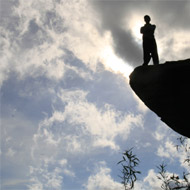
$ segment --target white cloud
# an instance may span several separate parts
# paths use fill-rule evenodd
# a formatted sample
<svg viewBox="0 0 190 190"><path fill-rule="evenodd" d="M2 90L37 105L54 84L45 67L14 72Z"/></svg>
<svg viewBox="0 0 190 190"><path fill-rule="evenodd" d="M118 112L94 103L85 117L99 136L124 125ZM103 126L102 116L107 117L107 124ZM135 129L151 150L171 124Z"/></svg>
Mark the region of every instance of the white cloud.
<svg viewBox="0 0 190 190"><path fill-rule="evenodd" d="M75 177L75 174L72 170L68 169L72 167L69 165L68 166L68 161L65 159L63 159L59 161L59 163L61 166L62 169L63 167L63 172L66 176Z"/></svg>
<svg viewBox="0 0 190 190"><path fill-rule="evenodd" d="M102 49L105 45L106 40L99 33L96 27L99 25L99 21L97 18L96 14L89 4L88 1L82 1L78 2L78 1L71 2L67 1L63 1L60 5L57 5L56 10L59 15L64 19L64 23L69 31L64 36L64 38L65 46L73 52L80 59L85 63L89 65L91 69L95 70L96 63L98 60L99 54ZM85 11L85 15L84 17L84 13ZM75 14L72 13L74 12Z"/></svg>
<svg viewBox="0 0 190 190"><path fill-rule="evenodd" d="M177 155L176 147L175 146L172 141L167 140L164 144L164 146L161 145L161 147L160 145L157 152L158 156L163 157L165 157L173 160Z"/></svg>
<svg viewBox="0 0 190 190"><path fill-rule="evenodd" d="M9 148L6 154L7 156L12 157L14 156L16 152L11 148Z"/></svg>
<svg viewBox="0 0 190 190"><path fill-rule="evenodd" d="M121 189L123 188L121 183L117 182L112 178L110 172L111 174L111 169L100 163L98 164L101 165L97 168L95 169L97 170L96 173L91 175L88 179L87 184L85 184L86 189L89 190L116 190Z"/></svg>
<svg viewBox="0 0 190 190"><path fill-rule="evenodd" d="M85 63L92 64L93 61L97 62L97 45L98 41L101 42L100 37L96 29L92 23L92 14L90 14L90 8L87 2L83 1L79 2L72 2L66 1L58 3L51 0L47 1L42 0L38 1L27 2L23 1L19 1L19 5L15 6L13 9L13 17L19 17L19 22L16 28L19 31L18 42L14 39L15 47L17 48L11 49L7 49L6 53L11 53L11 58L14 63L12 66L14 66L15 70L23 74L29 70L31 66L39 68L42 67L43 70L53 73L52 68L54 68L59 70L60 68L59 60L56 60L57 59L64 55L63 48L66 48L73 52L77 57L85 62ZM35 44L32 46L28 49L22 47L19 43L24 43L23 45L30 43ZM32 31L31 21L33 21L37 27L36 31ZM8 43L12 43L10 33L13 31L8 31L10 35L7 36ZM55 29L62 27L68 28L66 30L62 29L59 34ZM56 63L51 66L53 60L55 60L59 63ZM23 41L25 38L30 38L27 42ZM86 12L86 17L83 16L82 12ZM44 62L48 62L49 65L44 65ZM49 19L49 23L46 23L48 19ZM55 78L57 76L54 74Z"/></svg>
<svg viewBox="0 0 190 190"><path fill-rule="evenodd" d="M45 129L44 130L44 135L46 139L47 144L57 146L59 144L60 140L61 139L55 139L53 133Z"/></svg>
<svg viewBox="0 0 190 190"><path fill-rule="evenodd" d="M155 173L155 171L151 169L152 170L149 170L148 174L144 179L143 181L145 184L146 182L149 187L150 188L154 190L160 190L160 188L162 183L159 179L158 181L157 175L159 174Z"/></svg>
<svg viewBox="0 0 190 190"><path fill-rule="evenodd" d="M169 159L172 162L176 161L176 159L179 159L180 163L180 165L184 168L188 170L189 168L188 164L187 162L183 162L188 158L190 152L186 151L185 147L189 147L190 143L189 139L188 139L184 142L186 143L184 147L182 145L181 147L179 146L177 151L177 146L176 148L177 143L175 144L172 140L168 138L168 139L159 146L157 151L157 155L161 157Z"/></svg>
<svg viewBox="0 0 190 190"><path fill-rule="evenodd" d="M106 105L101 108L97 108L96 105L87 101L86 98L87 93L81 90L71 91L65 90L60 92L60 97L62 101L63 105L64 112L60 111L54 110L53 115L40 123L38 131L34 136L34 140L35 144L33 147L32 155L42 161L46 157L54 157L62 151L67 152L71 154L92 152L95 148L103 148L108 147L112 150L118 150L119 146L116 141L116 137L121 137L121 139L126 140L129 136L132 129L143 126L143 121L140 115L127 114L116 110L110 106Z"/></svg>
<svg viewBox="0 0 190 190"><path fill-rule="evenodd" d="M73 171L66 169L64 169L63 172L64 174L71 177L75 177L75 173Z"/></svg>
<svg viewBox="0 0 190 190"><path fill-rule="evenodd" d="M64 57L68 56L65 49L69 50L91 70L95 71L97 63L101 61L105 64L107 69L115 72L119 72L125 75L129 75L131 68L118 57L113 51L106 56L102 54L107 48L112 46L112 36L108 35L109 31L102 35L99 30L100 22L98 14L92 7L88 1L56 1L48 0L48 2L43 0L38 1L26 2L22 0L19 4L13 7L13 12L9 21L13 26L14 30L12 30L6 25L1 31L3 37L3 52L2 57L5 63L1 66L2 76L2 81L6 80L10 71L17 72L21 78L29 76L45 76L51 79L60 80L64 75L68 67L64 62ZM81 77L85 78L90 75L81 71L77 72ZM17 25L13 25L15 17L17 20ZM114 67L117 61L118 68ZM118 64L121 62L120 67Z"/></svg>
<svg viewBox="0 0 190 190"><path fill-rule="evenodd" d="M31 179L32 184L27 186L29 190L43 190L43 186L42 183L41 183L36 179L32 178L34 179Z"/></svg>
<svg viewBox="0 0 190 190"><path fill-rule="evenodd" d="M62 91L61 99L65 102L65 98L69 95L71 100L68 102L62 117L63 118L67 119L68 122L73 125L82 125L84 134L88 133L94 137L94 143L93 141L94 146L98 146L103 147L108 146L113 149L117 149L118 148L114 141L115 137L119 135L124 139L127 139L129 134L131 130L134 126L142 126L142 119L140 115L135 116L131 114L123 114L123 113L113 109L111 106L107 105L102 109L97 109L95 105L84 100L85 92L77 91L72 92ZM75 96L72 96L74 92ZM77 98L76 100L75 95Z"/></svg>
<svg viewBox="0 0 190 190"><path fill-rule="evenodd" d="M150 189L155 190L160 190L163 184L163 186L165 186L164 179L163 180L160 174L156 173L155 172L153 169L150 169L147 176L143 179L143 182L141 182L142 188L144 190L144 189L146 190ZM174 176L178 176L179 178L179 175L175 173L165 172L165 178L166 178L165 180L168 180L168 184L167 184L171 190L172 189L175 187L177 187L177 184L175 180L171 180L171 178L174 174ZM185 186L187 185L183 180L179 179L180 185ZM161 179L158 179L158 176L161 177ZM187 188L181 188L185 190Z"/></svg>
<svg viewBox="0 0 190 190"><path fill-rule="evenodd" d="M153 137L158 141L160 141L167 137L168 135L171 131L171 129L167 126L164 124L159 124L161 125L157 126L156 130L153 134Z"/></svg>
<svg viewBox="0 0 190 190"><path fill-rule="evenodd" d="M143 178L144 179L139 179L135 182L134 186L134 190L140 190L138 189L145 190L150 190L148 189L154 190L158 190L162 189L161 187L164 183L163 179L158 179L158 176L161 177L159 173L152 169L150 169L147 174L148 175ZM173 175L178 176L179 176L179 175L175 173L171 173L166 171L165 176L169 183L167 184L171 187L169 188L176 187L176 182L171 180L170 176L171 178ZM186 185L183 180L179 179L179 183L180 181L182 186L182 184Z"/></svg>
<svg viewBox="0 0 190 190"><path fill-rule="evenodd" d="M61 189L62 179L63 179L62 176L59 175L60 172L61 174L61 170L59 168L55 168L55 170L53 172L49 173L47 173L45 178L47 179L47 185L48 189Z"/></svg>
<svg viewBox="0 0 190 190"><path fill-rule="evenodd" d="M181 28L177 32L173 29L172 29L168 31L164 31L166 32L165 35L161 36L158 42L159 52L161 58L163 62L168 61L182 60L185 59L189 58L188 52L189 48L188 44L189 44L190 41L188 37L189 35L189 31ZM168 51L169 48L169 53Z"/></svg>
<svg viewBox="0 0 190 190"><path fill-rule="evenodd" d="M14 180L9 180L1 182L1 187L6 188L4 189L9 188L15 188L19 186L20 185L24 184L29 183L29 180L23 179L12 179Z"/></svg>
<svg viewBox="0 0 190 190"><path fill-rule="evenodd" d="M145 190L150 190L148 189L155 190L159 190L161 189L162 181L157 178L158 174L159 173L157 173L152 169L151 168L148 172L147 176L145 176L141 181L140 179L135 182L134 186L134 190L140 190L138 189Z"/></svg>
<svg viewBox="0 0 190 190"><path fill-rule="evenodd" d="M73 172L68 169L67 169L65 165L62 167L58 167L57 165L58 163L54 159L52 163L45 163L41 162L39 166L37 167L30 166L30 184L28 185L29 189L38 189L38 188L41 190L41 189L58 190L62 189L63 177L63 173L67 175L68 176L73 177L75 176L74 172Z"/></svg>
<svg viewBox="0 0 190 190"><path fill-rule="evenodd" d="M47 11L53 10L54 5L51 1L47 2L43 1L34 1L30 2L20 1L18 5L13 7L13 11L7 22L4 27L4 30L0 30L4 38L2 49L3 51L2 57L4 61L3 68L1 71L8 73L11 71L19 73L21 77L43 75L52 78L59 79L63 76L64 72L64 65L63 60L60 60L60 57L64 55L64 51L60 47L61 41L58 34L54 40L46 29L43 22ZM8 23L12 24L12 30L8 25ZM17 24L14 24L16 18L17 20ZM1 79L6 80L6 77Z"/></svg>
<svg viewBox="0 0 190 190"><path fill-rule="evenodd" d="M2 154L0 155L1 157L1 170L2 174L7 173L8 177L4 177L2 181L2 188L7 189L5 188L12 189L19 188L24 186L29 183L29 180L27 175L28 173L28 167L31 162L30 152L30 148L32 145L32 137L36 128L35 123L35 122L29 120L21 113L17 110L14 110L12 107L8 108L8 106L7 105L8 112L7 109L4 113L8 113L8 115L3 115L1 119L2 128L1 131L1 148Z"/></svg>
<svg viewBox="0 0 190 190"><path fill-rule="evenodd" d="M11 45L10 41L8 39L8 35L5 29L1 26L0 27L0 33L2 37L0 42L1 52L0 54L1 58L1 63L3 64L0 64L0 86L1 86L3 81L7 79L9 74L10 69L6 66L8 65L6 64L11 57L11 53L8 51L6 50L9 50Z"/></svg>
<svg viewBox="0 0 190 190"><path fill-rule="evenodd" d="M29 158L28 157L29 150L28 147L30 147L32 142L32 137L34 133L35 129L35 124L31 121L26 118L22 113L17 110L16 112L12 107L9 108L11 109L7 108L6 113L8 110L9 114L10 115L3 116L1 119L2 126L1 135L2 135L1 142L2 148L1 150L4 155L9 156L4 158L7 160L8 162L8 160L12 162L13 160L18 164L23 163L23 161L27 163ZM18 133L18 131L22 131L22 133ZM23 167L25 167L24 164Z"/></svg>
<svg viewBox="0 0 190 190"><path fill-rule="evenodd" d="M79 155L86 155L94 154L97 149L108 147L112 151L120 150L119 144L117 144L116 137L119 137L124 140L128 138L132 129L142 127L143 121L140 115L127 114L120 111L118 111L109 105L106 105L101 108L97 108L95 104L88 102L86 97L88 93L81 90L61 90L59 94L59 102L62 101L59 105L59 110L54 109L52 116L43 120L40 124L37 132L34 136L34 144L32 147L32 156L35 161L34 169L31 175L41 182L44 180L39 175L49 176L47 177L50 181L49 184L53 187L52 181L58 180L59 181L54 183L57 184L57 188L61 180L60 176L75 177L75 172L69 162L69 158L73 156L81 157ZM52 169L56 167L62 170L62 175L60 172L54 173L56 172ZM109 172L108 170L102 170L100 173L107 176ZM104 183L110 182L109 174ZM63 111L59 111L61 107ZM50 172L48 168L52 168ZM104 186L103 182L100 186ZM64 184L64 177L63 179L62 178Z"/></svg>
<svg viewBox="0 0 190 190"><path fill-rule="evenodd" d="M62 166L68 165L66 164L68 163L66 159L63 159L59 161L59 164Z"/></svg>

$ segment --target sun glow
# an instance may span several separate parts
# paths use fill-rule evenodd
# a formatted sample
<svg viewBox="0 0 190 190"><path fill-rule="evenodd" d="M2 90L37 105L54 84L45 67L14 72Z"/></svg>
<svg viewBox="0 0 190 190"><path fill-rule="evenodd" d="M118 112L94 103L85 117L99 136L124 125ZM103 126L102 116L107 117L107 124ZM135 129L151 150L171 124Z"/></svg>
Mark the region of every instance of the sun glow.
<svg viewBox="0 0 190 190"><path fill-rule="evenodd" d="M140 33L140 29L144 24L143 19L139 16L134 16L130 19L132 20L128 23L128 25L130 29L132 34L136 41L140 43L142 39L142 34Z"/></svg>
<svg viewBox="0 0 190 190"><path fill-rule="evenodd" d="M134 20L131 24L131 30L132 34L137 42L141 42L142 40L142 34L140 32L140 28L144 25L143 22Z"/></svg>
<svg viewBox="0 0 190 190"><path fill-rule="evenodd" d="M140 33L140 29L143 25L143 23L139 21L133 23L134 25L132 29L132 33L137 40L141 40L142 38L142 34Z"/></svg>
<svg viewBox="0 0 190 190"><path fill-rule="evenodd" d="M117 73L121 73L123 75L128 79L129 79L129 76L132 71L133 71L133 67L129 65L120 58L116 56L111 46L107 46L102 50L101 55L102 60L101 60L107 68L112 70L113 71Z"/></svg>

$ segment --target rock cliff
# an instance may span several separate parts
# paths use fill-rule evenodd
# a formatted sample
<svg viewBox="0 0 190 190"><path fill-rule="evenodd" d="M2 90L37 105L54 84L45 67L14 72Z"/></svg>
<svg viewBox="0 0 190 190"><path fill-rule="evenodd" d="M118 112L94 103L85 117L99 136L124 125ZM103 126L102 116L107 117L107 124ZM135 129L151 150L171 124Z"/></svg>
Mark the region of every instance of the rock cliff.
<svg viewBox="0 0 190 190"><path fill-rule="evenodd" d="M170 127L177 132L182 135L190 138L190 59L185 60L167 62L163 64L156 65L140 66L134 69L130 76L130 85L133 90L137 95L144 103L147 107L157 114L161 119L164 122Z"/></svg>

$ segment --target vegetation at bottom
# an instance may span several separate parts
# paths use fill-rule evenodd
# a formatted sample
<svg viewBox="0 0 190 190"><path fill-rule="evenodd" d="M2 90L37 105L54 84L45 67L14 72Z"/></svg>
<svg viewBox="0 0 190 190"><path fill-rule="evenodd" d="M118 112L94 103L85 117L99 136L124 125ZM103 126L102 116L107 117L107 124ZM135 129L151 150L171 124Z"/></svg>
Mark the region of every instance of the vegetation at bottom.
<svg viewBox="0 0 190 190"><path fill-rule="evenodd" d="M135 182L139 179L136 177L142 173L138 169L138 165L139 167L140 162L139 158L133 152L133 148L130 148L122 153L122 160L120 160L117 164L121 166L121 169L119 177L122 179L121 183L123 184L124 190L130 190L134 188L135 186ZM163 163L162 163L157 167L158 172L157 173L157 179L161 181L161 184L160 189L165 190L190 190L190 172L183 171L182 177L181 177L173 173L173 174L169 173L167 170L167 164ZM190 146L189 139L181 136L181 137L177 138L177 141L176 150L180 155L182 151L185 156L185 158L183 162L186 163L190 170Z"/></svg>

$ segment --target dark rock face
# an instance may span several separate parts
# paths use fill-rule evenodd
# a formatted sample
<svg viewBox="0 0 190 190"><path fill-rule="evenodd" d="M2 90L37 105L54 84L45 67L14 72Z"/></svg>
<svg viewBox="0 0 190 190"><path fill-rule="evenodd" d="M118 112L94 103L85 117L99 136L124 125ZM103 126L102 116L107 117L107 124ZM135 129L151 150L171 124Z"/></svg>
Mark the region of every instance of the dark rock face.
<svg viewBox="0 0 190 190"><path fill-rule="evenodd" d="M169 62L162 64L157 65L141 66L137 67L130 75L130 86L141 100L145 103L145 105L158 115L161 119L165 123L174 130L182 135L190 138L190 59L185 60Z"/></svg>

